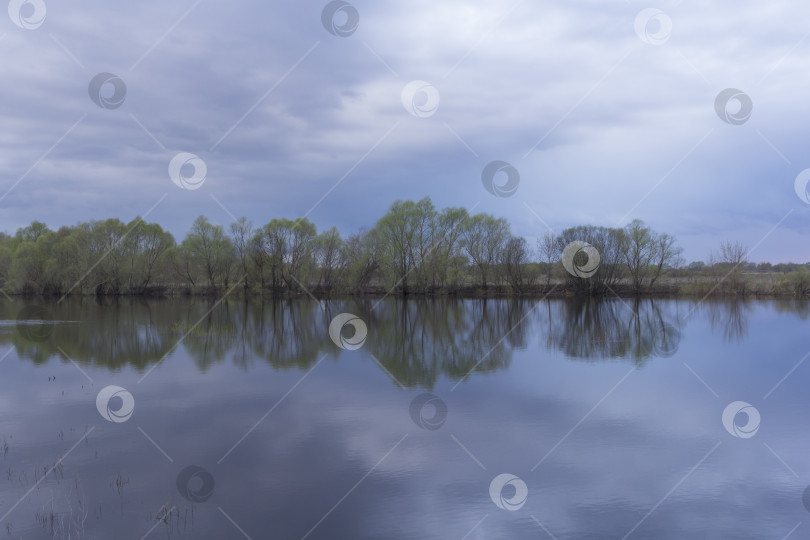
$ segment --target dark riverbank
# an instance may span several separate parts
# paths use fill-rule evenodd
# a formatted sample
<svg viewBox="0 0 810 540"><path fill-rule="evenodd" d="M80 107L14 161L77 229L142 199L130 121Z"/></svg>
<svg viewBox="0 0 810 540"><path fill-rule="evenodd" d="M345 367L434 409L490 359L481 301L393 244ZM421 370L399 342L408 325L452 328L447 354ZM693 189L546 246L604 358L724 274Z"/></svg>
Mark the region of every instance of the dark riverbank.
<svg viewBox="0 0 810 540"><path fill-rule="evenodd" d="M792 298L810 298L810 288L793 273L784 274L754 274L737 281L733 285L720 278L701 277L683 278L671 278L638 292L629 280L620 280L611 284L597 283L590 287L578 281L555 280L548 284L527 284L517 288L510 285L469 286L449 288L445 287L432 287L417 289L387 288L383 286L368 286L360 290L348 290L318 286L290 288L270 288L246 287L240 282L226 286L200 286L192 287L184 285L144 287L128 291L113 292L107 291L83 292L73 292L67 296L110 298L120 297L137 298L233 297L238 298L291 298L307 297L322 300L358 297L376 299L387 297L484 299L489 298L558 298L581 297L608 298L612 297L631 298ZM64 297L54 294L43 294L7 293L11 297L59 299Z"/></svg>

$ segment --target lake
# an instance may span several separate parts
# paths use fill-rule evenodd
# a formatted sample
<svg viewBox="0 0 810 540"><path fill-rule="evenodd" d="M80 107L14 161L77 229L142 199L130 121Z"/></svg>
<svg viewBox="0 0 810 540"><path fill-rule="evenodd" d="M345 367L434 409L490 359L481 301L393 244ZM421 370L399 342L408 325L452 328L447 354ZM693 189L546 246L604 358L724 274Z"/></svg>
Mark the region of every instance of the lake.
<svg viewBox="0 0 810 540"><path fill-rule="evenodd" d="M17 300L0 303L0 524L9 538L380 539L684 539L806 539L810 533L810 423L809 303L781 301L609 300L389 300L290 301L124 300L69 299L59 304Z"/></svg>

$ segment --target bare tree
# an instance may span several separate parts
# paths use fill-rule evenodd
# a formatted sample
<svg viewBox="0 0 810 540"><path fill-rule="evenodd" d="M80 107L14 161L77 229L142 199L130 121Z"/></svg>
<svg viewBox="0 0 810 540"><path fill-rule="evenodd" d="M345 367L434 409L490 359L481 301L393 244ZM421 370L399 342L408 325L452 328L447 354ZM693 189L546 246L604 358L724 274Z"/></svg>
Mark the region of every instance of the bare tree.
<svg viewBox="0 0 810 540"><path fill-rule="evenodd" d="M249 288L250 245L253 232L253 223L244 217L242 217L230 225L231 240L235 249L236 257L238 258L244 280L243 285L245 289Z"/></svg>
<svg viewBox="0 0 810 540"><path fill-rule="evenodd" d="M595 295L604 294L614 289L621 275L624 265L624 261L622 253L622 230L588 225L569 228L561 232L558 239L561 254L566 247L577 241L584 241L594 247L599 253L600 263L596 272L587 278L566 274L568 286L580 293Z"/></svg>
<svg viewBox="0 0 810 540"><path fill-rule="evenodd" d="M631 279L634 291L638 294L645 288L652 288L655 283L666 271L680 264L680 255L682 251L676 244L675 238L665 233L658 233L654 231L640 220L634 220L623 229L621 236L621 248L624 261Z"/></svg>
<svg viewBox="0 0 810 540"><path fill-rule="evenodd" d="M666 233L656 235L654 246L654 255L652 261L653 267L651 271L649 287L651 288L654 284L664 273L668 269L677 267L684 263L681 257L682 248L677 246L675 238Z"/></svg>
<svg viewBox="0 0 810 540"><path fill-rule="evenodd" d="M546 288L550 287L551 281L555 267L560 260L561 255L558 237L554 231L548 230L537 242L538 251L545 265L546 283Z"/></svg>
<svg viewBox="0 0 810 540"><path fill-rule="evenodd" d="M726 241L721 241L718 264L719 270L723 275L722 280L727 291L735 294L744 293L745 285L742 275L743 268L747 262L747 250L745 246L738 241Z"/></svg>
<svg viewBox="0 0 810 540"><path fill-rule="evenodd" d="M650 269L651 264L654 257L656 244L653 231L640 220L635 219L623 229L621 236L621 245L622 255L632 281L633 288L636 294L640 293Z"/></svg>
<svg viewBox="0 0 810 540"><path fill-rule="evenodd" d="M520 292L523 290L524 282L524 272L525 266L529 261L530 255L527 242L524 238L512 236L507 240L499 256L503 271L508 283L515 291Z"/></svg>
<svg viewBox="0 0 810 540"><path fill-rule="evenodd" d="M376 230L365 231L349 236L341 250L341 263L348 287L354 290L362 291L370 285L372 280L381 268L381 252L379 237Z"/></svg>

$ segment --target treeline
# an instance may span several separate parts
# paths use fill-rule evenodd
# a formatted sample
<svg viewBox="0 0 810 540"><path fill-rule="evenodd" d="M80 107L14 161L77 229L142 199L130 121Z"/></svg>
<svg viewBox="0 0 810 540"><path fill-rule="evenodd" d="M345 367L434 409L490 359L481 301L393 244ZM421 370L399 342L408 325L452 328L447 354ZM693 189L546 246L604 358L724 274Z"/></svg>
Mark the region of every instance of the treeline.
<svg viewBox="0 0 810 540"><path fill-rule="evenodd" d="M82 223L53 231L38 220L11 235L0 233L0 287L7 294L44 295L127 295L208 293L239 288L247 294L311 294L317 296L362 293L432 294L591 294L691 293L744 295L749 293L807 295L810 290L810 271L806 265L790 265L779 279L768 278L769 291L751 282L750 271L779 272L778 266L750 267L744 246L725 241L709 261L684 265L675 237L657 232L637 219L623 228L575 226L556 234L549 232L531 246L526 239L512 234L507 220L483 213L471 215L463 208L436 209L428 197L419 201L396 201L372 228L343 238L335 227L319 233L309 219L276 219L259 226L242 217L227 228L199 216L181 243L159 225L138 218L127 224L117 219ZM586 249L570 249L580 245L591 246Z"/></svg>

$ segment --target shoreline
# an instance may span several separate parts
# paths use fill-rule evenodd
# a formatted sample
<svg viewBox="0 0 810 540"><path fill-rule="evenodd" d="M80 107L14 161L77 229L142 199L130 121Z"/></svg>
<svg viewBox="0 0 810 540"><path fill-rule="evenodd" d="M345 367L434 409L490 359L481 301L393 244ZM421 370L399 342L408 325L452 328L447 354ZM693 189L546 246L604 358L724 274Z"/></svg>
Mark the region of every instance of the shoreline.
<svg viewBox="0 0 810 540"><path fill-rule="evenodd" d="M319 301L352 298L382 299L387 297L406 299L435 299L446 298L469 299L547 299L584 298L607 299L611 298L632 299L674 299L707 298L724 300L777 299L810 300L810 295L799 295L783 291L754 289L730 292L718 287L693 287L663 286L640 292L627 285L619 285L604 291L575 289L559 284L528 286L518 291L509 286L469 287L450 289L416 290L407 291L397 290L389 291L381 287L371 287L361 291L346 291L326 290L314 287L310 290L268 290L245 289L241 287L200 287L192 289L187 287L157 287L144 291L96 294L92 293L76 293L65 296L17 293L4 293L7 298L32 299L95 298L104 299L119 298L158 299L230 297L234 298L270 300L309 298Z"/></svg>

